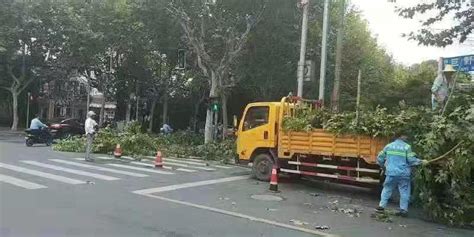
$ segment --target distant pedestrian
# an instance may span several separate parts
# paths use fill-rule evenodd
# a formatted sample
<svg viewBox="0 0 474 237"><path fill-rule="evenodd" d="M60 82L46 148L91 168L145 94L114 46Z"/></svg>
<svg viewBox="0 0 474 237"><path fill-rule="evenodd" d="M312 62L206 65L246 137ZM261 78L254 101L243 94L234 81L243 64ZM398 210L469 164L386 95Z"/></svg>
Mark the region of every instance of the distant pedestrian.
<svg viewBox="0 0 474 237"><path fill-rule="evenodd" d="M161 129L159 130L164 134L169 134L173 132L173 130L170 125L169 125L165 123Z"/></svg>
<svg viewBox="0 0 474 237"><path fill-rule="evenodd" d="M381 201L376 211L383 212L392 194L393 189L398 187L400 195L400 201L399 205L400 209L397 215L405 217L408 213L408 208L411 191L411 167L417 165L423 164L423 165L427 164L427 160L421 160L417 158L414 152L412 152L411 146L407 143L408 137L407 135L402 133L395 141L385 146L383 150L379 154L377 158L377 163L385 169L385 175L386 175L381 196Z"/></svg>
<svg viewBox="0 0 474 237"><path fill-rule="evenodd" d="M94 137L96 132L97 122L92 118L96 115L93 111L89 111L87 114L87 118L85 122L85 132L87 139L85 155L85 160L88 161L94 161L90 154L92 150L92 148Z"/></svg>

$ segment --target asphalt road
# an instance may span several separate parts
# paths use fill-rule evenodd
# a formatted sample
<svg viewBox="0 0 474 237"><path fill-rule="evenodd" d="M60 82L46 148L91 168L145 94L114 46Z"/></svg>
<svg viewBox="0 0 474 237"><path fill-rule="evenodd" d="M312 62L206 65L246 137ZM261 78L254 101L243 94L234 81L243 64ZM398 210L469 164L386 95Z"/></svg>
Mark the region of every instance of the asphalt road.
<svg viewBox="0 0 474 237"><path fill-rule="evenodd" d="M211 184L205 183L201 186L226 185L228 178L246 181L248 170L244 168L218 165L219 167L202 165L197 161L187 160L188 163L171 161L171 169L160 169L158 174L149 171L157 171L142 165L131 164L127 161L121 162L97 159L96 163L88 163L74 158L80 158L79 154L53 152L51 148L39 145L32 147L26 147L23 142L22 135L10 134L0 135L0 209L0 236L152 236L186 237L197 236L312 236L315 235L255 220L250 217L240 217L229 214L173 202L180 199L161 200L132 192L137 190L189 183L211 180ZM185 189L180 186L171 186L171 188ZM96 168L84 167L84 163ZM192 201L196 197L185 197ZM71 162L62 163L57 160Z"/></svg>
<svg viewBox="0 0 474 237"><path fill-rule="evenodd" d="M275 194L268 191L268 184L249 179L249 169L245 168L190 159L179 159L168 157L164 160L166 168L154 169L149 159L138 162L125 159L120 160L96 155L95 163L83 162L82 154L54 152L51 148L40 145L25 147L22 134L0 132L0 237L47 236L167 236L174 237L213 236L365 236L474 236L474 230L455 229L414 218L403 219L397 218L391 223L380 223L370 218L371 211L379 199L364 190L324 183L320 184L280 179L280 193ZM275 198L279 200L264 200L253 195L264 195L262 199ZM317 230L318 226L329 226L328 230Z"/></svg>

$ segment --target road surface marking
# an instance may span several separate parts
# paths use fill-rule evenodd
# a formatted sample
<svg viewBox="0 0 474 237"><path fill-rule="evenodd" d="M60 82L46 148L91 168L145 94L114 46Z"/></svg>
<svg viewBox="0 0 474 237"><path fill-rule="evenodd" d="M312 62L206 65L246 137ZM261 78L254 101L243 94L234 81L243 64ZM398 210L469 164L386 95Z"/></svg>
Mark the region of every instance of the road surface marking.
<svg viewBox="0 0 474 237"><path fill-rule="evenodd" d="M143 168L137 167L125 165L119 164L108 164L108 165L122 168L126 168L129 169L142 171L147 172L161 174L163 174L170 175L175 173L165 171L155 170L157 169Z"/></svg>
<svg viewBox="0 0 474 237"><path fill-rule="evenodd" d="M203 170L210 171L215 171L216 169L204 167L193 167L186 164L183 164L171 162L164 161L163 163L165 164L174 165L172 166L186 167L190 168Z"/></svg>
<svg viewBox="0 0 474 237"><path fill-rule="evenodd" d="M73 179L62 176L52 174L39 171L25 168L17 166L0 163L0 167L8 169L15 171L24 173L41 177L54 180L65 183L72 184L84 184L87 182L81 180Z"/></svg>
<svg viewBox="0 0 474 237"><path fill-rule="evenodd" d="M2 182L10 184L21 187L27 189L36 189L47 188L47 186L45 186L27 181L13 177L0 174L0 182Z"/></svg>
<svg viewBox="0 0 474 237"><path fill-rule="evenodd" d="M119 170L102 167L79 163L75 162L67 161L59 159L49 159L52 161L70 165L87 168L103 171L120 174L136 177L146 177L149 175L137 173Z"/></svg>
<svg viewBox="0 0 474 237"><path fill-rule="evenodd" d="M40 167L47 168L51 169L65 172L79 175L92 177L98 179L110 181L115 180L119 180L119 178L103 175L94 173L90 173L90 172L72 169L59 166L51 165L38 162L29 160L22 160L21 162L28 164L33 165Z"/></svg>
<svg viewBox="0 0 474 237"><path fill-rule="evenodd" d="M234 167L227 166L217 165L211 165L214 167L226 169L230 169Z"/></svg>
<svg viewBox="0 0 474 237"><path fill-rule="evenodd" d="M168 161L167 160L175 162L189 164L201 166L210 166L219 168L228 169L232 168L233 167L219 165L215 165L206 163L199 162L187 161L184 159L179 159L167 158L163 158L164 161Z"/></svg>
<svg viewBox="0 0 474 237"><path fill-rule="evenodd" d="M217 165L205 163L193 161L188 161L185 159L178 159L168 158L164 158L163 157L164 161L169 160L175 162L189 164L201 166L210 166L220 168L226 169L230 169L233 167L227 166Z"/></svg>
<svg viewBox="0 0 474 237"><path fill-rule="evenodd" d="M133 160L137 160L135 158L128 156L122 156L119 158L115 158L118 159L122 159Z"/></svg>
<svg viewBox="0 0 474 237"><path fill-rule="evenodd" d="M118 158L112 157L99 156L97 157L93 157L96 158L104 160L113 160ZM83 157L82 160L85 160ZM80 157L79 159L81 159Z"/></svg>
<svg viewBox="0 0 474 237"><path fill-rule="evenodd" d="M180 163L195 165L200 166L209 166L226 169L230 169L233 168L229 166L215 165L206 163L202 163L206 161L201 160L191 159L187 159L181 158L183 159L175 158L163 158L164 162L168 161ZM151 158L154 158L150 156L148 156Z"/></svg>
<svg viewBox="0 0 474 237"><path fill-rule="evenodd" d="M336 235L322 232L310 229L295 226L266 219L261 218L248 215L240 213L212 207L201 205L183 201L176 200L160 196L149 194L140 194L147 197L148 197L157 199L174 203L192 207L210 211L231 216L249 220L251 221L263 223L284 228L303 232L317 235L325 237L339 237Z"/></svg>
<svg viewBox="0 0 474 237"><path fill-rule="evenodd" d="M154 164L141 162L133 161L135 162L129 162L132 164L140 165L154 168L155 166ZM178 168L175 170L186 172L196 172L196 170L180 168ZM164 169L173 170L173 168L169 166L163 166Z"/></svg>
<svg viewBox="0 0 474 237"><path fill-rule="evenodd" d="M239 180L247 179L250 177L247 175L243 176L236 176L218 179L193 182L180 184L161 187L146 189L133 191L133 193L140 194L147 194L163 192L170 191L187 188L201 186L209 185L218 183L222 183L227 182Z"/></svg>
<svg viewBox="0 0 474 237"><path fill-rule="evenodd" d="M107 160L114 160L117 158L105 157L93 157L92 159ZM75 160L81 161L85 161L85 158L72 158Z"/></svg>
<svg viewBox="0 0 474 237"><path fill-rule="evenodd" d="M168 161L167 160L174 162L189 164L200 166L209 166L206 163L190 161L188 161L180 159L167 158L163 158L164 161Z"/></svg>

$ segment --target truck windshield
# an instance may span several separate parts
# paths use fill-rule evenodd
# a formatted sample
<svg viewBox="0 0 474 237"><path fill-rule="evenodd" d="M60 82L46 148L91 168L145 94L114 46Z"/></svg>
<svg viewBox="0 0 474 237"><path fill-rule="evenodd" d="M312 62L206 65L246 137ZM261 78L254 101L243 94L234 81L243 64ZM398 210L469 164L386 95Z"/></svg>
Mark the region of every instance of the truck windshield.
<svg viewBox="0 0 474 237"><path fill-rule="evenodd" d="M246 114L246 116L244 121L243 130L244 131L258 127L264 125L268 123L269 107L267 106L259 106L257 107L253 107L249 108Z"/></svg>

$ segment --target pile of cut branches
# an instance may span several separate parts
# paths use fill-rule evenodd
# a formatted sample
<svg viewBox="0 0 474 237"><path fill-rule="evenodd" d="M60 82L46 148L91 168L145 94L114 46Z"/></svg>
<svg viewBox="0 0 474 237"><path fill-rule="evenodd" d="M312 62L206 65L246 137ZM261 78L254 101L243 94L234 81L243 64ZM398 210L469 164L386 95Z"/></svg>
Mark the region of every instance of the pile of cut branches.
<svg viewBox="0 0 474 237"><path fill-rule="evenodd" d="M452 98L448 107L443 114L433 113L429 108L409 108L402 105L391 113L385 108L378 107L372 111L361 111L358 121L354 112L332 114L325 110L296 113L295 117L285 117L282 125L284 131L308 131L321 127L336 134L349 134L391 138L400 131L411 135L411 142L413 149L421 159L434 160L430 165L418 169L414 172L415 194L416 203L424 209L426 216L435 221L455 226L467 226L474 227L474 100L473 93L465 94L459 93ZM320 122L315 125L314 121Z"/></svg>

